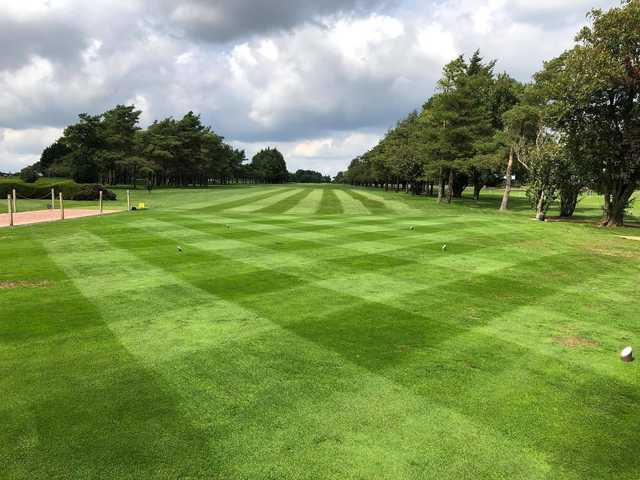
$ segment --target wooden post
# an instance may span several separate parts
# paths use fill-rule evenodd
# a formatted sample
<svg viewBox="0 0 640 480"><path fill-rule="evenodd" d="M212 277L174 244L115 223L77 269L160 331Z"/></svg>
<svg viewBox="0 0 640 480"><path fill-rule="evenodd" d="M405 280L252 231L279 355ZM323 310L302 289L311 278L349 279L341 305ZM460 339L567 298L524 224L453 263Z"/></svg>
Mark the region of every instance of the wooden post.
<svg viewBox="0 0 640 480"><path fill-rule="evenodd" d="M51 191L51 205L52 209L55 209L55 195L54 188L52 188Z"/></svg>
<svg viewBox="0 0 640 480"><path fill-rule="evenodd" d="M130 194L130 190L127 190L127 211L131 211L131 203Z"/></svg>
<svg viewBox="0 0 640 480"><path fill-rule="evenodd" d="M13 226L14 224L13 210L12 203L12 198L11 194L7 194L8 208L9 217L10 221L9 226Z"/></svg>
<svg viewBox="0 0 640 480"><path fill-rule="evenodd" d="M99 194L99 214L102 215L103 211L103 191L100 191Z"/></svg>
<svg viewBox="0 0 640 480"><path fill-rule="evenodd" d="M17 211L16 204L16 200L17 194L16 196L16 191L17 190L13 189L13 212L16 213Z"/></svg>
<svg viewBox="0 0 640 480"><path fill-rule="evenodd" d="M62 192L60 192L59 195L60 214L60 219L63 220L65 219L64 213L64 209L63 196Z"/></svg>

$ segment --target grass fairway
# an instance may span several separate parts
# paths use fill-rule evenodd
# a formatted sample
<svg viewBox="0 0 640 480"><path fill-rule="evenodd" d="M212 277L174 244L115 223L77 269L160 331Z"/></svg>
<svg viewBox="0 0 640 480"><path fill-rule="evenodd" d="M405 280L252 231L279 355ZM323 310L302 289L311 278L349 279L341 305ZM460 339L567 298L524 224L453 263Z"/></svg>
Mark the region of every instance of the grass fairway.
<svg viewBox="0 0 640 480"><path fill-rule="evenodd" d="M640 478L640 363L622 364L617 353L626 345L640 346L640 243L622 239L617 234L640 235L638 230L605 231L585 225L533 222L521 199L514 199L515 212L501 215L494 211L497 196L489 193L481 205L437 206L433 200L372 190L295 186L156 191L144 198L150 210L0 231L0 478L50 478L391 479L577 479ZM597 203L586 201L579 215L597 216Z"/></svg>

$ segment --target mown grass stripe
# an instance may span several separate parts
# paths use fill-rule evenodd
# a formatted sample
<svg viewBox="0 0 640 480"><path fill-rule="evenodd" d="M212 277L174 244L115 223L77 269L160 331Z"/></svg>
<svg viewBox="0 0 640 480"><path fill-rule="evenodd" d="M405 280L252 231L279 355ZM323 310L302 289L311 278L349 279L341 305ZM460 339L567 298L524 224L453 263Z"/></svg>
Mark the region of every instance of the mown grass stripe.
<svg viewBox="0 0 640 480"><path fill-rule="evenodd" d="M188 190L171 197L174 201L169 205L171 209L180 210L199 210L203 208L207 209L220 204L241 200L245 202L250 202L252 197L257 196L264 195L265 191L265 187L257 186L244 186L224 187L219 186L208 188L209 195L203 195L201 199L195 196L196 200L192 200L193 195L189 195ZM270 187L269 190L275 193L284 189L286 187ZM150 200L155 198L152 193ZM183 202L182 198L190 199Z"/></svg>
<svg viewBox="0 0 640 480"><path fill-rule="evenodd" d="M192 212L213 213L245 206L249 203L253 203L268 199L283 192L283 188L277 188L268 191L267 193L261 193L255 194L252 190L252 194L246 197L231 201L220 202L209 206L191 210Z"/></svg>
<svg viewBox="0 0 640 480"><path fill-rule="evenodd" d="M281 214L287 212L292 208L296 206L307 197L311 194L313 190L309 188L306 188L293 195L288 196L277 202L254 212L256 213L275 214Z"/></svg>
<svg viewBox="0 0 640 480"><path fill-rule="evenodd" d="M394 213L394 211L386 205L384 201L374 200L364 195L353 189L347 189L345 190L354 200L361 202L364 207L372 214L387 214Z"/></svg>
<svg viewBox="0 0 640 480"><path fill-rule="evenodd" d="M257 201L248 202L243 205L235 207L231 209L226 209L228 213L234 214L237 213L254 213L284 200L295 195L299 192L299 189L286 189L274 195Z"/></svg>
<svg viewBox="0 0 640 480"><path fill-rule="evenodd" d="M373 192L378 192L378 190L372 191L368 189L358 189L359 194L377 202L381 202L394 212L404 214L415 213L416 209L407 202L407 196L399 194L391 194L382 190L380 194ZM391 198L390 195L394 195Z"/></svg>
<svg viewBox="0 0 640 480"><path fill-rule="evenodd" d="M370 215L371 211L364 206L361 202L355 199L347 193L348 189L338 188L334 190L334 192L340 203L344 214L353 215Z"/></svg>
<svg viewBox="0 0 640 480"><path fill-rule="evenodd" d="M300 201L297 205L285 212L290 215L303 216L312 216L317 213L320 207L324 193L325 188L313 188L308 196Z"/></svg>
<svg viewBox="0 0 640 480"><path fill-rule="evenodd" d="M327 187L323 189L323 193L320 205L316 213L323 215L334 214L340 214L344 213L344 210L342 204L336 194L334 188Z"/></svg>

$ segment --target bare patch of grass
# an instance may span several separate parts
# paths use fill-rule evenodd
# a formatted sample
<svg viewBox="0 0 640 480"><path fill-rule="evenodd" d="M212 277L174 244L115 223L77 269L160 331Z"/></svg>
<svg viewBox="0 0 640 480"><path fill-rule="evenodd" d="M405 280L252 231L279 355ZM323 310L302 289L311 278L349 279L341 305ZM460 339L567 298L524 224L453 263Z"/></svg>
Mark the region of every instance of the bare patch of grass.
<svg viewBox="0 0 640 480"><path fill-rule="evenodd" d="M41 281L0 281L0 290L6 290L24 288L49 288L52 286L52 282L45 280Z"/></svg>
<svg viewBox="0 0 640 480"><path fill-rule="evenodd" d="M588 252L593 254L612 257L632 258L636 258L640 257L640 253L633 251L626 250L618 248L613 248L610 246L598 245L594 245L586 249Z"/></svg>
<svg viewBox="0 0 640 480"><path fill-rule="evenodd" d="M581 346L594 347L598 347L599 343L593 340L577 336L570 336L568 337L554 337L554 343L567 347L573 348Z"/></svg>

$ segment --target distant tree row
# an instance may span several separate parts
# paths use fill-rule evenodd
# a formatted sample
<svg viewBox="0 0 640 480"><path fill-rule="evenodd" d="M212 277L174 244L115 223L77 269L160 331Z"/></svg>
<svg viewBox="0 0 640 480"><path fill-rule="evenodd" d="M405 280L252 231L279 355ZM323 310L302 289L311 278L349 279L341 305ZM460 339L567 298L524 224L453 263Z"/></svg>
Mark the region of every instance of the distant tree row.
<svg viewBox="0 0 640 480"><path fill-rule="evenodd" d="M277 149L268 148L256 154L251 163L247 163L244 151L236 149L224 142L224 138L202 123L200 117L189 111L182 119L168 118L155 122L144 130L138 125L141 112L133 106L119 105L100 115L80 114L78 123L68 126L64 131L63 137L44 150L38 163L26 169L22 174L31 176L32 170L48 176L72 178L78 182L96 182L109 185L128 184L135 186L141 181L152 186L203 186L213 184L242 183L284 183L290 179L284 158Z"/></svg>
<svg viewBox="0 0 640 480"><path fill-rule="evenodd" d="M473 186L473 198L478 199L483 187L504 183L505 189L500 209L507 210L513 177L526 184L527 191L539 219L544 219L550 204L559 197L562 216L572 216L581 193L588 188L604 195L603 226L623 225L625 211L635 190L640 186L640 1L624 0L621 7L604 12L598 9L590 11L591 24L578 34L574 48L546 63L530 84L521 84L506 74L494 74L495 61L485 62L478 51L468 60L460 56L445 66L435 95L427 101L420 112L413 112L389 131L377 146L351 162L347 171L337 175L337 182L438 195L439 201L450 202L469 186Z"/></svg>
<svg viewBox="0 0 640 480"><path fill-rule="evenodd" d="M295 172L289 175L289 181L296 183L331 183L332 180L330 176L326 176L319 172L311 170L304 170L300 169Z"/></svg>

